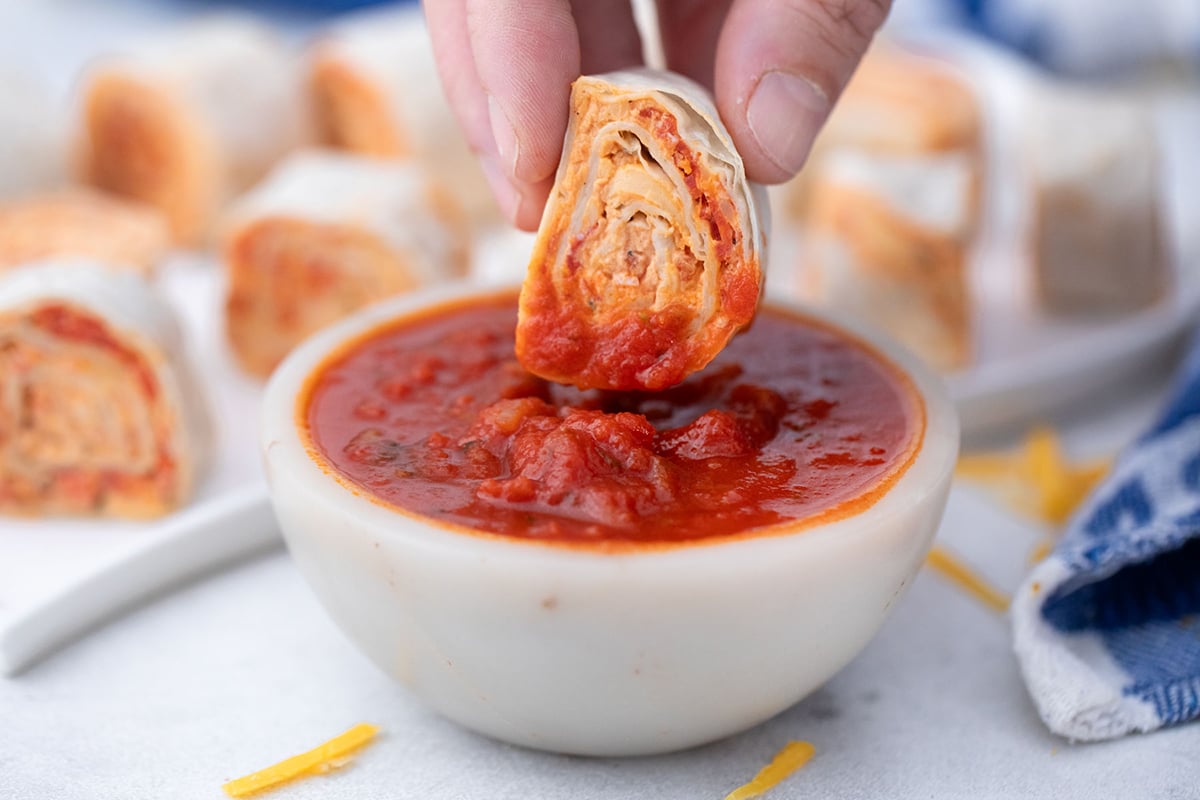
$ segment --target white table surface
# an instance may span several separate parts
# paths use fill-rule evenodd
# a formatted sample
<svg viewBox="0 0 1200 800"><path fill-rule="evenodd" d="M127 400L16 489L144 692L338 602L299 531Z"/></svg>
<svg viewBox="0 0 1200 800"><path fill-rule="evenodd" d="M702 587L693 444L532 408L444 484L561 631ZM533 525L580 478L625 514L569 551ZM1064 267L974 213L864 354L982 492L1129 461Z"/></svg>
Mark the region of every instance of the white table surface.
<svg viewBox="0 0 1200 800"><path fill-rule="evenodd" d="M770 722L739 736L682 754L642 759L580 759L521 750L468 733L434 714L369 664L332 626L283 551L276 551L179 589L123 616L12 680L0 680L0 799L219 798L221 783L304 750L364 720L381 726L381 738L341 771L291 785L269 796L283 800L356 798L573 798L595 800L641 797L717 800L752 775L789 739L809 739L818 749L814 761L771 793L769 798L1196 798L1200 789L1200 724L1107 743L1074 746L1046 732L1029 701L1012 656L1008 621L935 575L924 571L868 648L824 688ZM1038 532L966 487L956 487L939 538L1005 589L1017 586ZM1067 444L1078 453L1112 451L1147 421L1162 390L1158 382L1106 398L1104 404L1063 423Z"/></svg>

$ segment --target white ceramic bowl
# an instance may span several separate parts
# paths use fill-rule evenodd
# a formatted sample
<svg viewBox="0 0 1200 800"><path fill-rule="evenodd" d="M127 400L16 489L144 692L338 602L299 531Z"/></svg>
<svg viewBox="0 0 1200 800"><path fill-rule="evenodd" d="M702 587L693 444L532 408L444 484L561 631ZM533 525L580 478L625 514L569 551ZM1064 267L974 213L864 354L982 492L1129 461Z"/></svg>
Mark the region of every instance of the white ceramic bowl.
<svg viewBox="0 0 1200 800"><path fill-rule="evenodd" d="M274 508L294 560L336 623L379 666L444 715L476 731L519 745L590 756L649 754L697 745L749 728L787 708L826 681L864 647L923 561L942 514L958 446L958 419L940 380L892 342L837 319L911 375L926 407L926 429L919 453L904 475L874 504L854 515L794 533L614 554L464 533L432 520L390 509L346 489L309 454L296 422L306 380L339 345L381 324L453 299L495 292L461 285L400 297L370 308L304 342L277 370L264 394L262 442Z"/></svg>

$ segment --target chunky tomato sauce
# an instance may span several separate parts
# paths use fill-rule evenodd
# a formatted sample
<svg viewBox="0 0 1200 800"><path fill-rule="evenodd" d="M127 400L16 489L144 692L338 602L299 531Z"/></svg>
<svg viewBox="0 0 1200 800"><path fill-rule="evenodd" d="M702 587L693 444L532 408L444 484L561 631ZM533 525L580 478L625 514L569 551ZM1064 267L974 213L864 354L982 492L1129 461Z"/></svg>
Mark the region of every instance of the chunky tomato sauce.
<svg viewBox="0 0 1200 800"><path fill-rule="evenodd" d="M862 509L890 485L914 458L925 428L922 406L908 379L872 352L811 321L768 308L705 369L672 389L654 393L583 391L545 381L524 371L513 357L516 303L509 295L449 306L372 332L335 357L314 377L301 408L314 449L347 484L383 502L445 522L509 536L558 542L666 543L726 536L798 519L824 519Z"/></svg>

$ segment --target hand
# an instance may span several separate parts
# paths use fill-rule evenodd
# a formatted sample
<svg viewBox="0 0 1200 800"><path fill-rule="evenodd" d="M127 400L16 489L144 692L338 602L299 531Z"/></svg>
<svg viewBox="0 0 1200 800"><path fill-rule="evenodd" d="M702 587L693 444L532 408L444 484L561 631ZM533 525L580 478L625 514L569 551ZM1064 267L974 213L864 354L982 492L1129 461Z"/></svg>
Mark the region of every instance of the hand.
<svg viewBox="0 0 1200 800"><path fill-rule="evenodd" d="M535 230L551 187L567 125L570 83L582 73L599 73L642 63L641 45L629 0L423 0L443 85L505 215L521 229ZM657 0L667 65L714 90L718 110L743 158L751 180L775 184L792 178L804 163L818 130L888 12L891 0Z"/></svg>

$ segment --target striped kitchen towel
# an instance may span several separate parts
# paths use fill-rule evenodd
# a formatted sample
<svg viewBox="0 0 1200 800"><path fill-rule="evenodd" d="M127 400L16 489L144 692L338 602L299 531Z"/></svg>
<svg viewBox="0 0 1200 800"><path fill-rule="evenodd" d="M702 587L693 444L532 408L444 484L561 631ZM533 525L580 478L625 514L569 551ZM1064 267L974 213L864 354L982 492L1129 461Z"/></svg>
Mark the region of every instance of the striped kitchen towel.
<svg viewBox="0 0 1200 800"><path fill-rule="evenodd" d="M1146 732L1200 717L1200 340L1196 339L1162 415L1154 427L1119 457L1113 471L1077 512L1052 555L1033 570L1012 605L1015 649L1028 688L1045 723L1054 732L1074 740L1108 739L1133 732Z"/></svg>

